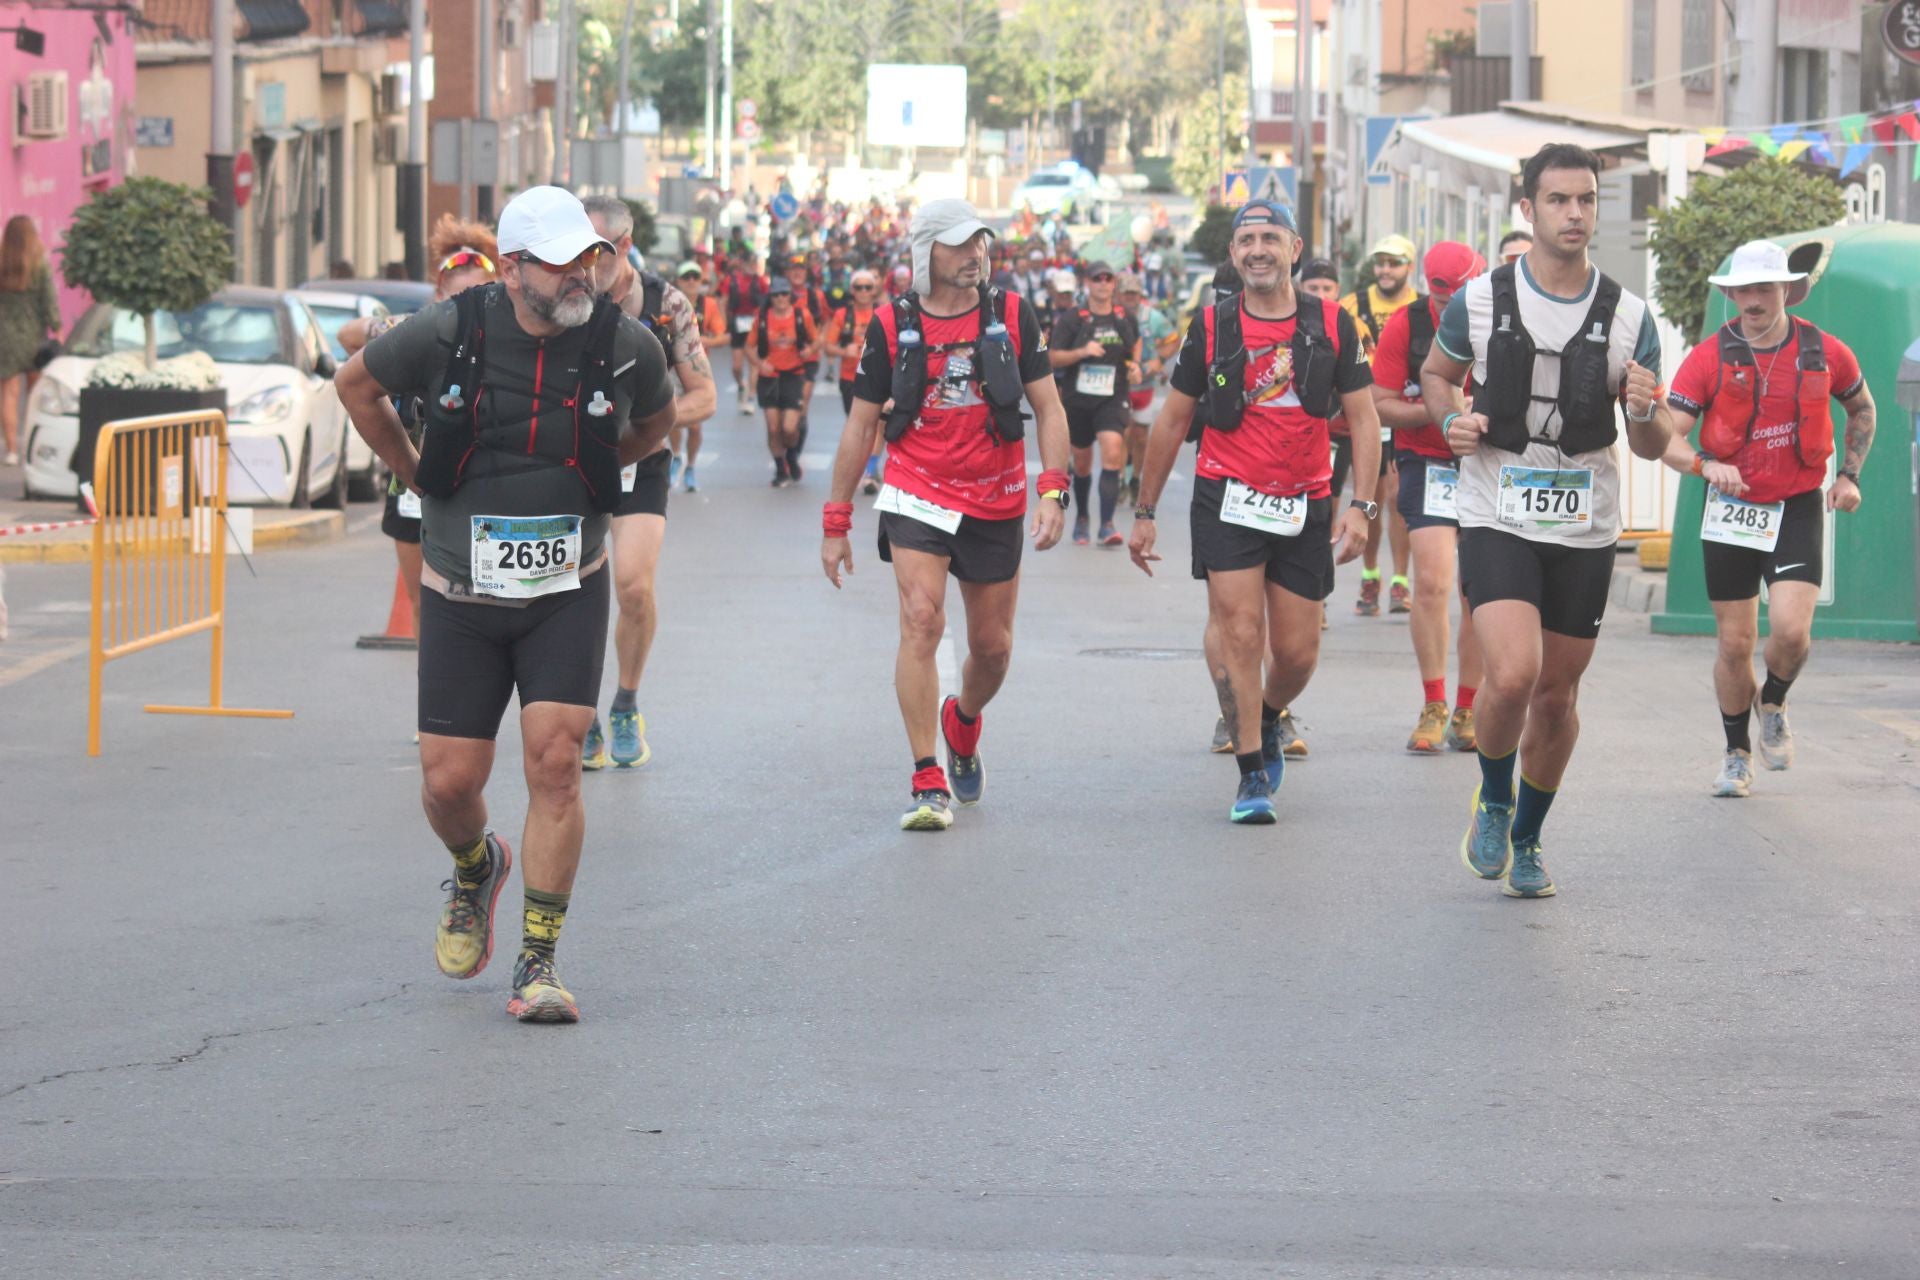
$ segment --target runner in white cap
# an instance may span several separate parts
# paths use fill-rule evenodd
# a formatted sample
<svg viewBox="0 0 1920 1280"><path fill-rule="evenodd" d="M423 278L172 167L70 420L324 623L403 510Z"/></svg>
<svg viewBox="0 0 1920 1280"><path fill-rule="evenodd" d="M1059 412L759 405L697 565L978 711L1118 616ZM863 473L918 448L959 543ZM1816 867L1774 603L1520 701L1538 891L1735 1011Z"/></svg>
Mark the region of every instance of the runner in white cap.
<svg viewBox="0 0 1920 1280"><path fill-rule="evenodd" d="M1726 274L1708 277L1731 301L1737 314L1710 339L1695 346L1673 379L1668 398L1676 430L1664 460L1677 470L1702 477L1708 485L1701 527L1703 569L1719 642L1713 677L1727 746L1711 794L1732 798L1747 796L1752 782L1750 711L1759 711L1761 756L1772 770L1785 770L1794 759L1794 741L1786 716L1786 696L1809 654L1813 614L1823 579L1825 511L1852 512L1861 504L1859 477L1875 433L1875 406L1854 353L1836 337L1786 312L1809 293L1806 272L1793 270L1787 250L1763 239L1736 248ZM1761 581L1768 585L1769 635L1764 649L1766 680L1757 686L1751 663L1758 632L1758 594ZM1830 489L1826 470L1834 452L1833 398L1846 410L1844 453ZM1697 449L1687 441L1696 420L1702 425Z"/></svg>

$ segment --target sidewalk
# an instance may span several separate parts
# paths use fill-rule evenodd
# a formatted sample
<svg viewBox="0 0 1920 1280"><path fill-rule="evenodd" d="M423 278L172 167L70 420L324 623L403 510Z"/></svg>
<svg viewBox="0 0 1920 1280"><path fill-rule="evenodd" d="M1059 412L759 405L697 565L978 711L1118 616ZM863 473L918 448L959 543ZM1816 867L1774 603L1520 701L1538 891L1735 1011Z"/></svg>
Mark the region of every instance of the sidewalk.
<svg viewBox="0 0 1920 1280"><path fill-rule="evenodd" d="M90 557L94 530L69 499L29 501L18 497L0 498L0 564L82 562ZM334 510L295 510L271 507L253 507L253 543L255 550L330 541L346 536L346 512ZM0 468L0 492L18 492L19 485L17 468ZM37 525L63 526L36 532L6 533L12 528Z"/></svg>

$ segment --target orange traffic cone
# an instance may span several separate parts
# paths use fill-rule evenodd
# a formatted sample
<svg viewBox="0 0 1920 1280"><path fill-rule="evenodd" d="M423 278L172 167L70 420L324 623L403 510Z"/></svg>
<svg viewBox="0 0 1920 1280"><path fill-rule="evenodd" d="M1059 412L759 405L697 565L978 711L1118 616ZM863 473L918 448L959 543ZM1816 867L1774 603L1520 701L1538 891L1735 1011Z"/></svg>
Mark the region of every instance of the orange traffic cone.
<svg viewBox="0 0 1920 1280"><path fill-rule="evenodd" d="M356 648L367 649L409 650L418 648L414 613L401 571L397 570L393 602L385 633L360 636L356 642Z"/></svg>

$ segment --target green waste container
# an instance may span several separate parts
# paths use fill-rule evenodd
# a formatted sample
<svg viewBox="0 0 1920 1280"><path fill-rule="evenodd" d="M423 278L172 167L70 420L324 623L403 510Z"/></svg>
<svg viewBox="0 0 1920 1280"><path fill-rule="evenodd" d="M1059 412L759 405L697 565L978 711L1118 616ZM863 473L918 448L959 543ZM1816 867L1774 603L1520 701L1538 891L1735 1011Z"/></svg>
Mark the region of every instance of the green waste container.
<svg viewBox="0 0 1920 1280"><path fill-rule="evenodd" d="M1830 228L1770 237L1788 249L1793 268L1811 272L1810 297L1790 311L1840 338L1855 352L1879 410L1876 438L1861 474L1862 508L1848 516L1828 513L1825 584L1812 629L1816 637L1920 642L1920 624L1916 620L1917 574L1914 452L1907 414L1898 407L1906 394L1902 363L1920 343L1920 228L1900 223ZM1705 489L1703 480L1683 476L1676 507L1665 611L1652 617L1652 630L1664 634L1713 634L1715 621L1705 592L1699 534ZM1703 340L1734 314L1727 300L1715 290ZM1831 406L1835 427L1835 464L1844 449L1844 408L1836 401Z"/></svg>
<svg viewBox="0 0 1920 1280"><path fill-rule="evenodd" d="M1914 520L1915 546L1920 548L1920 337L1906 351L1900 368L1896 399L1901 412L1897 415L1890 415L1890 436L1898 438L1901 428L1909 432L1910 488L1915 507ZM1920 555L1916 555L1916 595L1920 598Z"/></svg>

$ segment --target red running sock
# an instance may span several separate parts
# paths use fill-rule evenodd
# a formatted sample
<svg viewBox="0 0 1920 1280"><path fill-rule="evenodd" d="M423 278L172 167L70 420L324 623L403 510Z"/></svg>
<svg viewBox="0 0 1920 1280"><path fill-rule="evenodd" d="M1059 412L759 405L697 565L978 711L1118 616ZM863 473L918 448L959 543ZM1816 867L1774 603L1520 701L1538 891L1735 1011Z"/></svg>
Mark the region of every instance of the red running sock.
<svg viewBox="0 0 1920 1280"><path fill-rule="evenodd" d="M1425 701L1429 703L1436 702L1445 703L1445 682L1443 678L1432 680L1424 680L1423 685Z"/></svg>
<svg viewBox="0 0 1920 1280"><path fill-rule="evenodd" d="M1470 710L1474 707L1475 697L1477 693L1477 687L1460 685L1457 691L1456 708Z"/></svg>
<svg viewBox="0 0 1920 1280"><path fill-rule="evenodd" d="M984 714L975 718L971 726L962 721L959 714L959 705L957 697L951 695L942 705L942 728L948 742L955 754L969 756L976 754L984 723Z"/></svg>

